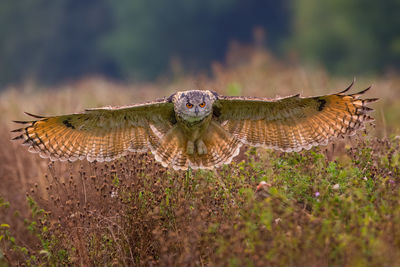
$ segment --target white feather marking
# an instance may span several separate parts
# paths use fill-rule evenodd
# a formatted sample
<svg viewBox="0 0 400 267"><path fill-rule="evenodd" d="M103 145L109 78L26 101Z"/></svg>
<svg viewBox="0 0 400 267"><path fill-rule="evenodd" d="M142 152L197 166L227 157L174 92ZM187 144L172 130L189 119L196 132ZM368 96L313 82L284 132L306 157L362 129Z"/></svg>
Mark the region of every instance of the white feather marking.
<svg viewBox="0 0 400 267"><path fill-rule="evenodd" d="M163 139L161 138L165 135L161 133L153 124L149 124L152 131L159 139Z"/></svg>

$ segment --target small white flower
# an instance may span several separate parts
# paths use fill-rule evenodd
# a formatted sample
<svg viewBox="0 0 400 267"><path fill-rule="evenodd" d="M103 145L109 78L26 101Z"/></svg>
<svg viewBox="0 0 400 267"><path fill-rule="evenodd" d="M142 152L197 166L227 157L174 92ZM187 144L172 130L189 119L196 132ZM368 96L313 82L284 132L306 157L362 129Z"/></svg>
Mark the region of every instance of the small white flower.
<svg viewBox="0 0 400 267"><path fill-rule="evenodd" d="M335 190L337 190L341 187L340 186L339 184L335 184L332 188Z"/></svg>
<svg viewBox="0 0 400 267"><path fill-rule="evenodd" d="M112 191L111 194L111 198L116 198L118 195L117 191Z"/></svg>

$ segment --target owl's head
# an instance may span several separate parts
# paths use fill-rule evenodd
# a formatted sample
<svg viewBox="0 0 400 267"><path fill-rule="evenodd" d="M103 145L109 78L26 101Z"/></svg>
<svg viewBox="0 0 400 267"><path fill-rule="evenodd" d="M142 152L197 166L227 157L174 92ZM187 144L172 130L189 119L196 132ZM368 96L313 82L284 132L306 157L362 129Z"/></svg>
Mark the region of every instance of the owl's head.
<svg viewBox="0 0 400 267"><path fill-rule="evenodd" d="M216 93L209 91L192 90L190 91L185 91L176 93L173 98L174 108L176 114L183 119L192 122L199 121L203 119L212 113L213 108L213 104L217 97Z"/></svg>

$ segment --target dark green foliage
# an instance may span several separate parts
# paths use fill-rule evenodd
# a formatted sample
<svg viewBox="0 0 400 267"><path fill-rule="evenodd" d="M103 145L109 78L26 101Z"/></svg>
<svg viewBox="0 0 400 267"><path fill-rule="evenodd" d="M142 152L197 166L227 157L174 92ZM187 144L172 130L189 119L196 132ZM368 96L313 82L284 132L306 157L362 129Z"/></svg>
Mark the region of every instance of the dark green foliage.
<svg viewBox="0 0 400 267"><path fill-rule="evenodd" d="M179 60L187 69L192 69L208 67L212 60L221 60L226 52L229 42L235 39L246 42L252 42L252 30L257 26L266 28L270 45L275 49L288 30L288 22L286 10L286 1L266 1L252 0L248 1L228 0L219 1L207 0L202 1L194 0L175 0L171 1L149 0L138 0L134 1L122 0L115 5L115 1L109 1L113 8L115 21L113 32L106 36L104 47L118 65L124 77L128 78L147 77L153 77L168 68L172 60Z"/></svg>
<svg viewBox="0 0 400 267"><path fill-rule="evenodd" d="M235 39L251 43L253 27L259 26L267 29L270 44L275 48L288 29L285 8L286 0L281 2L253 0L248 1L226 0L220 1L176 0L172 1L154 0L117 1L101 0L91 0L87 1L71 0L48 1L44 0L33 1L25 0L16 1L8 0L0 2L0 32L2 39L0 46L0 85L25 81L32 79L40 83L51 83L80 78L89 75L99 74L118 79L134 79L153 78L168 70L171 60L180 60L184 66L190 69L209 67L212 60L221 59L225 54L229 42Z"/></svg>
<svg viewBox="0 0 400 267"><path fill-rule="evenodd" d="M56 82L67 79L74 79L88 73L101 73L107 66L107 59L98 47L99 37L105 34L109 28L110 18L109 8L105 1L90 0L86 1L75 1L65 0L53 1L41 0L35 1L23 0L19 1L8 0L0 2L0 34L2 38L0 45L0 85L33 79L43 83Z"/></svg>
<svg viewBox="0 0 400 267"><path fill-rule="evenodd" d="M317 0L293 1L294 15L294 42L293 46L303 59L326 66L329 70L341 74L354 75L362 73L382 72L390 68L400 68L400 38L399 34L400 22L398 15L400 11L400 2L396 0L377 1L371 0L356 0L352 1L338 0L321 1Z"/></svg>

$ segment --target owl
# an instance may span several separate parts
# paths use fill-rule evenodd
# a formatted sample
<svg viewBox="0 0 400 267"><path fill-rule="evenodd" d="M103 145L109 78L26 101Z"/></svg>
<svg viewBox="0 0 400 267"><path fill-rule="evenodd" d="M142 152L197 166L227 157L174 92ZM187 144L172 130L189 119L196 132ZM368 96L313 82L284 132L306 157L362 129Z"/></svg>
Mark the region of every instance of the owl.
<svg viewBox="0 0 400 267"><path fill-rule="evenodd" d="M68 161L83 160L103 162L110 161L125 155L129 152L140 152L151 151L157 161L165 167L171 167L176 170L197 169L209 169L230 163L238 153L242 144L280 150L285 152L298 151L320 145L325 145L334 138L352 135L358 130L364 128L365 123L374 120L367 113L373 110L366 105L378 99L358 99L369 89L353 94L346 94L353 84L345 90L336 94L312 97L302 97L295 95L284 98L272 99L249 97L228 97L209 90L194 90L178 92L168 97L151 102L120 107L109 107L88 109L81 113L66 115L44 117L25 113L35 118L33 121L14 121L24 126L11 132L20 133L12 140L23 140L23 144L28 145L30 152L36 152L42 157L52 160Z"/></svg>

